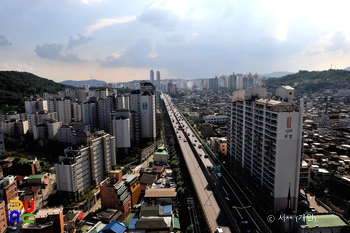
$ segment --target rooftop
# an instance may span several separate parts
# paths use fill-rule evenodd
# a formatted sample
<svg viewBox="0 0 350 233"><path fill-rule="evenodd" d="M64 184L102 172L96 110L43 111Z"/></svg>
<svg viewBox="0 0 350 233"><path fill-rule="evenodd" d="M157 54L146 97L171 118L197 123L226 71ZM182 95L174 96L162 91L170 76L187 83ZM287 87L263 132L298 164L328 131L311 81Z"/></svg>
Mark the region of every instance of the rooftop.
<svg viewBox="0 0 350 233"><path fill-rule="evenodd" d="M45 208L39 209L37 213L35 214L35 218L45 218L50 215L57 215L61 213L62 211L63 213L63 207L61 206L59 207Z"/></svg>
<svg viewBox="0 0 350 233"><path fill-rule="evenodd" d="M348 224L343 221L340 217L334 214L325 214L323 215L313 215L309 216L309 215L304 218L297 218L297 221L301 228L306 228L325 227L330 227L343 226L347 226Z"/></svg>
<svg viewBox="0 0 350 233"><path fill-rule="evenodd" d="M176 197L177 194L176 189L177 188L150 188L145 191L145 198L152 198L168 197L168 198L172 197Z"/></svg>

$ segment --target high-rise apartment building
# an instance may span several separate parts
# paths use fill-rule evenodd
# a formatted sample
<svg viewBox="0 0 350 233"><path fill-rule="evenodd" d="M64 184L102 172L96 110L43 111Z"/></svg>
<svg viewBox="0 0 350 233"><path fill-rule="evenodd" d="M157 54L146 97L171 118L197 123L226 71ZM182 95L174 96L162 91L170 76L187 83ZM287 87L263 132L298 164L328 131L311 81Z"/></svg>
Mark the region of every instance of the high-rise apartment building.
<svg viewBox="0 0 350 233"><path fill-rule="evenodd" d="M141 122L141 137L151 141L154 141L156 136L156 110L155 112L156 107L155 98L156 100L155 95L148 91L146 91L141 94L141 112L140 116Z"/></svg>
<svg viewBox="0 0 350 233"><path fill-rule="evenodd" d="M302 141L302 127L303 117L302 113L303 103L302 99L300 106L295 105L292 101L294 97L294 89L288 86L283 86L277 89L275 99L266 98L266 87L251 87L245 90L239 90L234 92L233 101L231 105L231 112L229 117L228 132L228 153L230 160L230 166L237 171L242 171L259 189L275 211L286 208L289 188L291 193L291 206L295 211L297 208L299 192L299 175L301 163Z"/></svg>
<svg viewBox="0 0 350 233"><path fill-rule="evenodd" d="M48 110L48 104L47 100L41 99L31 98L33 99L26 99L25 102L25 112L28 114L30 114L35 111L43 111Z"/></svg>
<svg viewBox="0 0 350 233"><path fill-rule="evenodd" d="M115 143L117 150L127 150L131 145L131 126L130 128L131 123L130 118L130 114L129 110L123 109L125 110L117 110L114 114L112 122L113 122L113 134L115 137Z"/></svg>
<svg viewBox="0 0 350 233"><path fill-rule="evenodd" d="M75 134L75 141L78 146L74 146L74 148L69 148L64 151L65 156L59 156L59 162L55 166L56 174L57 190L76 201L81 193L89 189L91 185L98 185L104 178L105 172L111 170L116 163L115 148L115 140L113 136L102 131L95 132L94 134L84 131L80 131Z"/></svg>
<svg viewBox="0 0 350 233"><path fill-rule="evenodd" d="M154 83L154 71L152 70L150 70L150 81L153 85Z"/></svg>
<svg viewBox="0 0 350 233"><path fill-rule="evenodd" d="M4 158L5 156L5 151L6 153L5 148L4 134L3 129L0 128L0 158Z"/></svg>
<svg viewBox="0 0 350 233"><path fill-rule="evenodd" d="M97 103L93 101L87 101L83 103L82 108L83 123L90 125L90 128L91 132L97 131L96 130L98 125L97 124Z"/></svg>
<svg viewBox="0 0 350 233"><path fill-rule="evenodd" d="M157 79L156 86L159 91L160 88L160 73L158 70L156 74Z"/></svg>
<svg viewBox="0 0 350 233"><path fill-rule="evenodd" d="M214 78L210 78L209 81L209 90L211 90L217 93L219 89L219 80L217 76Z"/></svg>

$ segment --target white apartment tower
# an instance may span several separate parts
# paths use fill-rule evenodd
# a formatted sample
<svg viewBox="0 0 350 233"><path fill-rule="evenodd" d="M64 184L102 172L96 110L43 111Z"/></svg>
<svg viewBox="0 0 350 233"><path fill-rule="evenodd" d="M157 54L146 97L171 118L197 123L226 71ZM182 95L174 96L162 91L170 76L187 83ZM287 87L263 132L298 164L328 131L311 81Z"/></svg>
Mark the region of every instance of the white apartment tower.
<svg viewBox="0 0 350 233"><path fill-rule="evenodd" d="M82 120L82 105L79 103L72 103L71 110L72 108L72 117L73 117L72 121L77 122L83 121Z"/></svg>
<svg viewBox="0 0 350 233"><path fill-rule="evenodd" d="M287 207L288 190L290 186L291 198L291 208L297 210L299 191L299 176L301 161L302 144L303 100L300 101L300 106L295 105L292 101L294 97L294 89L288 86L284 86L277 89L277 96L271 99L266 98L266 87L251 87L245 90L239 90L234 92L228 126L228 154L230 158L230 164L236 171L241 170L260 190L275 211L278 211Z"/></svg>
<svg viewBox="0 0 350 233"><path fill-rule="evenodd" d="M103 131L98 131L93 134L85 131L80 131L75 134L76 139L74 140L80 145L74 148L69 148L64 151L65 156L59 156L59 162L55 166L56 174L57 190L76 200L81 193L89 189L91 185L97 186L104 178L104 173L112 169L116 165L115 146L114 138L112 135L104 133Z"/></svg>
<svg viewBox="0 0 350 233"><path fill-rule="evenodd" d="M32 112L39 111L43 111L48 110L48 104L47 100L41 99L36 99L32 98L34 99L26 99L25 102L25 111L27 114L31 114Z"/></svg>
<svg viewBox="0 0 350 233"><path fill-rule="evenodd" d="M112 121L113 123L113 134L115 138L115 144L117 149L126 148L130 148L131 144L131 136L130 131L131 130L130 123L131 125L130 118L130 114L129 110L118 110L113 114L115 114Z"/></svg>
<svg viewBox="0 0 350 233"><path fill-rule="evenodd" d="M58 118L58 121L61 121L63 125L64 124L69 124L71 121L72 123L72 115L71 104L71 100L67 99L56 99L56 110Z"/></svg>
<svg viewBox="0 0 350 233"><path fill-rule="evenodd" d="M155 109L156 109L155 99L155 95L150 92L146 91L141 94L141 110L140 114L141 124L141 137L149 139L153 141L155 139L156 135L156 113Z"/></svg>

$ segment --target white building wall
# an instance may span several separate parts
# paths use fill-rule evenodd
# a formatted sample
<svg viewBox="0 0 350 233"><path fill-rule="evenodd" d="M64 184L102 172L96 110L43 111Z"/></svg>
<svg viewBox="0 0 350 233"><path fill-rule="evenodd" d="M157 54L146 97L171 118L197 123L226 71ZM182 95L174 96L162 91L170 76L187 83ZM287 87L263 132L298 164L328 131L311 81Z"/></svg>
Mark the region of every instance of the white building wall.
<svg viewBox="0 0 350 233"><path fill-rule="evenodd" d="M72 103L72 110L73 114L72 117L73 117L75 122L79 122L82 121L82 105L78 103Z"/></svg>
<svg viewBox="0 0 350 233"><path fill-rule="evenodd" d="M141 95L141 104L140 108L141 112L140 116L141 120L141 137L146 138L153 138L153 140L156 136L156 124L155 103L155 96L153 95Z"/></svg>
<svg viewBox="0 0 350 233"><path fill-rule="evenodd" d="M57 190L62 191L72 192L76 192L80 193L85 191L89 189L91 185L90 179L91 179L90 155L89 151L90 151L88 147L79 150L82 155L76 156L76 162L70 165L62 164L55 164L56 180L57 186Z"/></svg>
<svg viewBox="0 0 350 233"><path fill-rule="evenodd" d="M61 126L62 126L62 122L49 122L47 123L48 133L48 138L52 140L57 140L58 138L58 131Z"/></svg>
<svg viewBox="0 0 350 233"><path fill-rule="evenodd" d="M72 120L71 102L70 100L57 100L56 103L56 110L58 118L58 120L62 122L62 124L69 124Z"/></svg>
<svg viewBox="0 0 350 233"><path fill-rule="evenodd" d="M113 134L115 137L115 144L116 148L128 148L131 146L131 142L130 137L131 139L130 132L130 119L113 119Z"/></svg>
<svg viewBox="0 0 350 233"><path fill-rule="evenodd" d="M275 168L275 209L279 208L280 209L286 207L286 197L288 193L289 185L291 191L292 205L295 209L298 205L299 187L299 180L301 160L302 142L302 111L298 112L282 112L278 114L277 123L276 155ZM287 122L288 118L289 118L291 122Z"/></svg>

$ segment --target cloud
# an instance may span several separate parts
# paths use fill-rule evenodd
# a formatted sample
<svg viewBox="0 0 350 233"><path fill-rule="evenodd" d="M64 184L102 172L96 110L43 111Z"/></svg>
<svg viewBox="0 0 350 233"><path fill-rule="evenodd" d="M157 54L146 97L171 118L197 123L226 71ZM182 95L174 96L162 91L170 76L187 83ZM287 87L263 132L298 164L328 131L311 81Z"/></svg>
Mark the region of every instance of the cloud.
<svg viewBox="0 0 350 233"><path fill-rule="evenodd" d="M118 67L122 66L131 67L143 67L148 66L154 57L154 56L151 55L153 51L149 40L147 39L141 39L135 44L137 45L132 46L125 50L123 54L121 55L115 53L107 57L104 61L102 60L96 60L104 67Z"/></svg>
<svg viewBox="0 0 350 233"><path fill-rule="evenodd" d="M138 20L144 22L148 22L152 24L153 26L168 30L171 29L177 25L180 19L179 15L178 15L173 11L169 9L163 9L149 6L145 6L147 7L144 7L143 11L140 16L137 17Z"/></svg>
<svg viewBox="0 0 350 233"><path fill-rule="evenodd" d="M95 31L109 26L131 22L131 21L136 20L136 16L128 16L130 17L114 18L106 18L98 20L96 23L87 27L86 30L87 35L89 35L93 33Z"/></svg>
<svg viewBox="0 0 350 233"><path fill-rule="evenodd" d="M168 42L176 44L183 43L185 40L185 36L186 35L182 34L179 33L171 36L168 36L164 39Z"/></svg>
<svg viewBox="0 0 350 233"><path fill-rule="evenodd" d="M61 44L55 44L57 43L49 44L45 43L43 46L37 45L35 51L39 57L44 58L55 60L59 60L61 57L61 53L63 48Z"/></svg>
<svg viewBox="0 0 350 233"><path fill-rule="evenodd" d="M105 1L103 0L81 0L82 3L87 4L95 3Z"/></svg>
<svg viewBox="0 0 350 233"><path fill-rule="evenodd" d="M12 43L9 42L4 35L0 35L0 46L12 46Z"/></svg>
<svg viewBox="0 0 350 233"><path fill-rule="evenodd" d="M344 50L342 51L347 52L349 51L348 44L346 42L346 38L343 33L342 31L337 31L333 36L330 42L331 42L331 45L326 48L327 51L332 52L336 52L340 50Z"/></svg>
<svg viewBox="0 0 350 233"><path fill-rule="evenodd" d="M101 65L103 67L119 67L123 66L126 62L126 57L124 55L120 55L115 53L106 57L105 61L104 61L97 59L98 63L99 61Z"/></svg>
<svg viewBox="0 0 350 233"><path fill-rule="evenodd" d="M70 62L72 63L81 62L85 60L81 60L76 54L68 53L63 55L62 53L63 51L63 47L61 44L57 44L55 43L51 44L45 43L43 46L37 45L35 51L39 57L48 59L52 60L56 60L64 62Z"/></svg>
<svg viewBox="0 0 350 233"><path fill-rule="evenodd" d="M68 48L70 49L74 47L82 45L86 45L88 42L92 40L92 38L90 37L86 37L80 34L79 35L78 33L77 38L75 38L71 36L69 38L68 44Z"/></svg>

